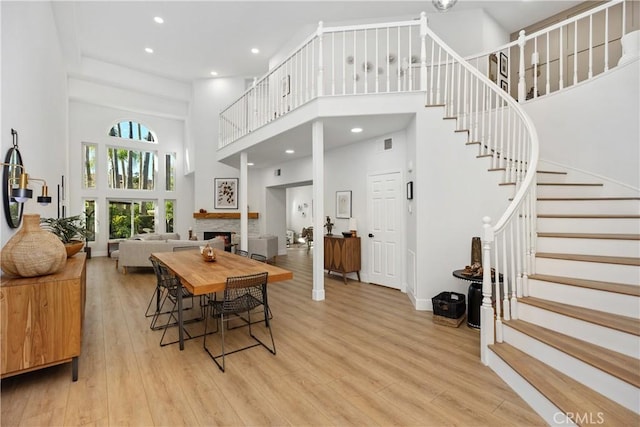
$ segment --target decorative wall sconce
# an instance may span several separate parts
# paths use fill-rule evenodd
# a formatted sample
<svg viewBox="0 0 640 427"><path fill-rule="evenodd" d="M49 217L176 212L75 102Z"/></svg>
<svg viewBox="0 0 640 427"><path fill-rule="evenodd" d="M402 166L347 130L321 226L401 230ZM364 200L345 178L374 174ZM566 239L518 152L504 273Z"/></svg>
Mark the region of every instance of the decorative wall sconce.
<svg viewBox="0 0 640 427"><path fill-rule="evenodd" d="M13 145L8 151L4 162L2 162L3 170L3 205L6 219L10 228L18 228L22 220L23 208L23 203L32 198L33 191L28 187L30 181L34 181L42 183L42 193L37 199L38 203L45 205L51 203L51 198L48 194L48 188L45 179L33 178L28 175L23 164L21 155L18 148L18 134L15 129L11 129Z"/></svg>
<svg viewBox="0 0 640 427"><path fill-rule="evenodd" d="M432 0L434 7L440 12L445 12L447 11L454 6L457 2L457 0Z"/></svg>

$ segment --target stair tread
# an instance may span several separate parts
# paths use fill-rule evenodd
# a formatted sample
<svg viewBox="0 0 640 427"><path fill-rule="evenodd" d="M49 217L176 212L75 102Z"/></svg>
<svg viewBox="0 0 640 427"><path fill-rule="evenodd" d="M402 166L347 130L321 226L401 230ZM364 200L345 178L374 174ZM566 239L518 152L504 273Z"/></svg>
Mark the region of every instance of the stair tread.
<svg viewBox="0 0 640 427"><path fill-rule="evenodd" d="M564 238L592 239L622 240L640 240L640 234L627 234L605 233L573 233L551 232L538 232L536 236L541 237Z"/></svg>
<svg viewBox="0 0 640 427"><path fill-rule="evenodd" d="M569 260L575 261L590 262L604 263L635 266L640 266L640 258L634 257L605 256L595 255L570 254L560 253L539 252L535 254L537 258L545 258Z"/></svg>
<svg viewBox="0 0 640 427"><path fill-rule="evenodd" d="M619 201L636 200L640 200L640 197L538 197L537 200L540 201Z"/></svg>
<svg viewBox="0 0 640 427"><path fill-rule="evenodd" d="M549 186L603 186L603 184L601 183L596 183L574 182L570 182L566 183L558 182L537 182L538 186L542 185Z"/></svg>
<svg viewBox="0 0 640 427"><path fill-rule="evenodd" d="M640 319L617 315L612 313L559 303L534 297L522 297L519 302L577 319L637 336L640 336Z"/></svg>
<svg viewBox="0 0 640 427"><path fill-rule="evenodd" d="M576 419L575 415L592 414L595 418L601 412L606 425L640 425L640 415L605 397L594 390L574 380L566 375L506 343L490 345L491 350L524 378L530 384L566 414L575 422L586 421Z"/></svg>
<svg viewBox="0 0 640 427"><path fill-rule="evenodd" d="M536 173L545 174L550 174L563 175L567 175L567 172L560 171L542 170L537 170Z"/></svg>
<svg viewBox="0 0 640 427"><path fill-rule="evenodd" d="M562 284L579 287L616 293L627 295L640 297L640 286L618 283L582 279L542 274L534 274L527 277L531 280L538 280Z"/></svg>
<svg viewBox="0 0 640 427"><path fill-rule="evenodd" d="M640 387L640 360L581 340L522 320L508 320L505 324L548 345L611 375L636 387Z"/></svg>
<svg viewBox="0 0 640 427"><path fill-rule="evenodd" d="M540 218L550 218L573 219L640 219L640 215L628 214L538 214L537 217Z"/></svg>

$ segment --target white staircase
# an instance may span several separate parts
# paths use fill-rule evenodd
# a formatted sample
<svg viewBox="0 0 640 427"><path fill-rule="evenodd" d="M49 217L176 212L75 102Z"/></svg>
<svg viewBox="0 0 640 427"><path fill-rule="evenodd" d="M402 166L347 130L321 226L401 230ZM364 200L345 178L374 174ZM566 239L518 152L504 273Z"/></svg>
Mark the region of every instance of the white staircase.
<svg viewBox="0 0 640 427"><path fill-rule="evenodd" d="M490 346L493 351L489 365L533 407L551 425L577 424L640 425L640 195L631 191L617 194L604 183L573 179L566 172L555 170L538 172L537 207L538 219L535 264L535 274L529 275L523 298L518 299L516 320L505 321L503 342Z"/></svg>

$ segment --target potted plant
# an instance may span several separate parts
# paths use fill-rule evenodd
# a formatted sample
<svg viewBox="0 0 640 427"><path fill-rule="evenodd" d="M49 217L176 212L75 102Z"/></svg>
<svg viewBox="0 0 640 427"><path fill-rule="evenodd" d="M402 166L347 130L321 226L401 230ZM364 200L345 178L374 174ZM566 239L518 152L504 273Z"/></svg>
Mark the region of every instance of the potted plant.
<svg viewBox="0 0 640 427"><path fill-rule="evenodd" d="M67 252L67 256L70 257L74 255L81 250L85 243L86 238L90 235L91 231L86 228L84 218L80 215L62 218L41 218L41 227L51 232L59 238L65 246Z"/></svg>

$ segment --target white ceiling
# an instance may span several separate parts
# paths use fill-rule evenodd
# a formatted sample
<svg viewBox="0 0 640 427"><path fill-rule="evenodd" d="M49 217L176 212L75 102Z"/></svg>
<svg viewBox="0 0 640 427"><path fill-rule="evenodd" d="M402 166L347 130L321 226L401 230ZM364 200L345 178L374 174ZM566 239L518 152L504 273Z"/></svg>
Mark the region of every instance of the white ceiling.
<svg viewBox="0 0 640 427"><path fill-rule="evenodd" d="M210 71L215 70L222 76L261 76L267 72L269 59L283 47L294 41L301 41L315 30L320 20L327 26L349 22L378 22L382 19L400 20L417 18L421 12L437 13L429 0L415 1L331 1L327 0L269 1L180 1L53 1L54 11L62 37L63 50L71 62L85 56L184 81L201 78L211 78ZM482 8L510 33L581 2L580 1L546 0L508 0L496 1L460 0L449 13L465 9ZM156 16L161 16L165 22L159 25L152 20ZM260 48L260 53L256 55L249 53L252 47ZM154 48L154 54L145 53L144 47Z"/></svg>

